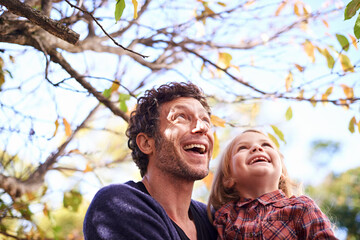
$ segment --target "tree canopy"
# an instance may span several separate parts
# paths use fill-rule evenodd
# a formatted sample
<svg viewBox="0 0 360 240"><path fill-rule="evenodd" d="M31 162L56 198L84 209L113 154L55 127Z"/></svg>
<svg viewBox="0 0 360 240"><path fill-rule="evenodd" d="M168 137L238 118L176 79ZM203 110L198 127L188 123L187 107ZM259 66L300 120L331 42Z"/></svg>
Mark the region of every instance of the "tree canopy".
<svg viewBox="0 0 360 240"><path fill-rule="evenodd" d="M0 20L0 148L2 152L0 160L0 234L16 239L57 238L59 230L54 223L51 234L40 228L35 213L40 211L51 223L54 219L46 199L49 193L47 175L51 172L61 173L73 183L71 189L66 189L62 196L65 209L76 212L83 203L80 182L85 181L88 174L97 175L96 169L107 169L130 159L124 134L128 117L137 97L150 87L171 81L190 81L200 86L205 92L214 110L212 121L216 128L231 128L247 126L251 121L241 122L238 111L252 119L256 115L260 103L268 101L282 101L290 104L283 118L290 120L293 115L291 104L297 102L314 105L328 104L347 109L354 116L349 119L348 130L357 135L360 131L359 101L360 97L358 76L359 62L358 52L359 22L355 17L359 7L359 1L354 0L347 3L338 0L318 1L292 0L267 0L219 1L189 0L177 1L125 0L75 0L0 0L1 11ZM269 136L277 142L285 142L284 134L275 124L269 123L271 132ZM224 111L223 105L250 106L242 110ZM219 153L219 143L216 135L215 154ZM347 25L343 18L356 21Z"/></svg>

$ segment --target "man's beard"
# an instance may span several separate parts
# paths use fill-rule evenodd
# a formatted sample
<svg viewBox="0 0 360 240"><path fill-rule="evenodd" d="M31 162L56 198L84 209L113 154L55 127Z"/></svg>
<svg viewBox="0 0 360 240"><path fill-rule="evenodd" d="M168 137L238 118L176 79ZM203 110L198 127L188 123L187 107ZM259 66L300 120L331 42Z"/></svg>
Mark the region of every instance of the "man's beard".
<svg viewBox="0 0 360 240"><path fill-rule="evenodd" d="M190 181L194 181L202 179L208 175L208 165L206 170L200 168L192 167L183 159L179 155L173 143L174 142L169 141L162 136L156 136L156 141L157 160L156 158L158 168L164 172L178 178L185 179Z"/></svg>

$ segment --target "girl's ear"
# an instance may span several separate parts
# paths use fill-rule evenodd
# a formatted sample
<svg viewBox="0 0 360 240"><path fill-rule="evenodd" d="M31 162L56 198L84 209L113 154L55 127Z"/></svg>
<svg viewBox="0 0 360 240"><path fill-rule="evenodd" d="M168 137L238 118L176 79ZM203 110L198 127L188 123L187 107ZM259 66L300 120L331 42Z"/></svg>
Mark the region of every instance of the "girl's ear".
<svg viewBox="0 0 360 240"><path fill-rule="evenodd" d="M139 133L136 138L136 142L140 150L145 154L149 155L153 153L155 148L155 142L154 138L148 136L147 134L143 133Z"/></svg>
<svg viewBox="0 0 360 240"><path fill-rule="evenodd" d="M235 180L234 182L233 178L229 178L223 181L225 182L223 183L226 188L229 189L231 189L235 184Z"/></svg>

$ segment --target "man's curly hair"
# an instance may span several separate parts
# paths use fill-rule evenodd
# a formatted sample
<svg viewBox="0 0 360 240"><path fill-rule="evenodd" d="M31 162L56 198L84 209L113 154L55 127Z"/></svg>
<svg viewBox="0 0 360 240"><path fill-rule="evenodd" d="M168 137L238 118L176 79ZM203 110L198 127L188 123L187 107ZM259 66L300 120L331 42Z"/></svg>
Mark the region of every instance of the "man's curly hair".
<svg viewBox="0 0 360 240"><path fill-rule="evenodd" d="M204 94L200 88L191 83L184 83L172 82L167 84L162 85L156 89L155 88L145 91L145 95L139 98L138 97L136 109L131 113L126 134L129 138L128 142L128 146L132 151L132 158L139 168L142 177L146 174L148 163L148 156L142 152L137 145L136 138L139 133L145 133L147 136L156 138L158 135L159 121L159 110L163 103L171 101L180 97L191 97L198 100L210 115L211 111Z"/></svg>

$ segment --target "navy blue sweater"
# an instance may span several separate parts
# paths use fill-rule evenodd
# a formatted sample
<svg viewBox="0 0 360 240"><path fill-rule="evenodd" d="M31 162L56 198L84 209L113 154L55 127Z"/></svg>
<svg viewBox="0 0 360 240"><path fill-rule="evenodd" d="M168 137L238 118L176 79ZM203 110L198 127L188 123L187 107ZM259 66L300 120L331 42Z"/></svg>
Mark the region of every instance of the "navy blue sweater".
<svg viewBox="0 0 360 240"><path fill-rule="evenodd" d="M130 181L124 184L116 184L107 186L99 190L92 201L87 211L84 222L83 229L85 240L101 239L128 240L134 239L139 240L173 240L180 240L179 235L172 221L158 202L153 199L150 195L142 190L137 183ZM207 217L205 204L192 200L191 203L191 208L198 217L196 223L197 231L205 234L201 240L207 240L216 239L216 232Z"/></svg>

